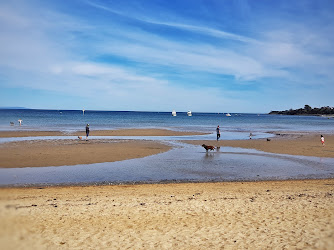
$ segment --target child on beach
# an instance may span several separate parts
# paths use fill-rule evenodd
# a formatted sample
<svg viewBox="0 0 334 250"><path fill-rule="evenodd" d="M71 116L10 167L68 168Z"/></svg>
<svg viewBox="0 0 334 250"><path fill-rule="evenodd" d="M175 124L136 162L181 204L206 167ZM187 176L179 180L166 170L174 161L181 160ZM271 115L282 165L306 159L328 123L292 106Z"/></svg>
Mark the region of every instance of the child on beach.
<svg viewBox="0 0 334 250"><path fill-rule="evenodd" d="M321 142L323 146L325 145L325 141L323 135L321 135Z"/></svg>

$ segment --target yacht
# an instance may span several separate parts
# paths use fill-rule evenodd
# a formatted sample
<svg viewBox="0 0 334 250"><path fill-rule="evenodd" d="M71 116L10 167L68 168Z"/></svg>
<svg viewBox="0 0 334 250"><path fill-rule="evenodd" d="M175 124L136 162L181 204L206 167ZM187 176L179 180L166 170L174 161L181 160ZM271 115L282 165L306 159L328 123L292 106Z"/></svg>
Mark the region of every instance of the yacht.
<svg viewBox="0 0 334 250"><path fill-rule="evenodd" d="M174 109L172 112L172 116L176 116L176 111Z"/></svg>
<svg viewBox="0 0 334 250"><path fill-rule="evenodd" d="M189 110L187 113L188 116L192 116L192 112Z"/></svg>
<svg viewBox="0 0 334 250"><path fill-rule="evenodd" d="M226 116L230 117L232 115L229 113L227 113Z"/></svg>

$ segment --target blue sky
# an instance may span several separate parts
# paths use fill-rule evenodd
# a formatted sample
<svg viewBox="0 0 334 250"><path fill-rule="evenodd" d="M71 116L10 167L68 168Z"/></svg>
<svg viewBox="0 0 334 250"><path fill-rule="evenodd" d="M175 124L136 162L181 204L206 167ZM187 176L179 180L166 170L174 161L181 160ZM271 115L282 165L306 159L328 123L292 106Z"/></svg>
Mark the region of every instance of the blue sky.
<svg viewBox="0 0 334 250"><path fill-rule="evenodd" d="M120 110L163 111L224 112L244 112L265 113L270 111L304 107L305 103L313 107L334 106L334 1L310 0L295 1L263 0L256 1L236 0L138 0L134 1L70 0L45 1L41 0L13 0L0 2L0 107L16 106L20 107L50 109Z"/></svg>

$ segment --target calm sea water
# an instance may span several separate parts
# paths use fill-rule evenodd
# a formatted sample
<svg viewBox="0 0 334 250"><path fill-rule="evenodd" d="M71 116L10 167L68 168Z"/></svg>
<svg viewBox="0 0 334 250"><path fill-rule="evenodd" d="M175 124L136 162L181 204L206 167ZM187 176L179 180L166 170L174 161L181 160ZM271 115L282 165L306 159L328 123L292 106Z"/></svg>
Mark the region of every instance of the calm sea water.
<svg viewBox="0 0 334 250"><path fill-rule="evenodd" d="M186 112L178 112L176 117L172 117L171 112L139 112L99 111L87 111L83 114L82 110L49 110L13 109L0 109L0 130L42 130L71 131L84 130L86 124L89 123L91 130L100 130L130 128L160 128L184 131L214 132L217 125L220 125L222 131L235 132L259 132L282 131L307 131L323 133L334 133L334 118L329 119L324 117L312 116L289 116L279 115L232 113L230 118L224 114L210 113L193 113L193 116L188 117ZM22 119L22 126L19 126L18 119ZM15 122L12 127L9 122Z"/></svg>

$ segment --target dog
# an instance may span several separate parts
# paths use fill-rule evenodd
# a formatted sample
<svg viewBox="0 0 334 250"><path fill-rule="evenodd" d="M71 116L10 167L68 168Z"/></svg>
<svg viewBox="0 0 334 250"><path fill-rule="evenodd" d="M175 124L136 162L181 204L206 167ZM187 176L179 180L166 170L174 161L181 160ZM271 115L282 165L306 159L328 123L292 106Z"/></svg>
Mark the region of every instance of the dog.
<svg viewBox="0 0 334 250"><path fill-rule="evenodd" d="M82 136L78 136L78 139L81 140L82 140Z"/></svg>
<svg viewBox="0 0 334 250"><path fill-rule="evenodd" d="M208 153L208 150L212 151L213 150L216 148L213 146L203 144L202 147L204 147Z"/></svg>

